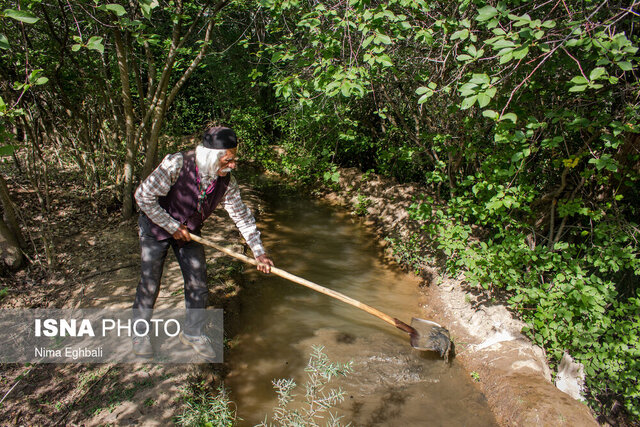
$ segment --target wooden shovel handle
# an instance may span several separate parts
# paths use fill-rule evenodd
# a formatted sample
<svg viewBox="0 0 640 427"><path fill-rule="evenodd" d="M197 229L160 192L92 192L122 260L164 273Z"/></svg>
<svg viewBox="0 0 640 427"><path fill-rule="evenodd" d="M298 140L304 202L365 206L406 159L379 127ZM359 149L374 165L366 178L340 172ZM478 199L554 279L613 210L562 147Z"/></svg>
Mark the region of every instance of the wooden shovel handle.
<svg viewBox="0 0 640 427"><path fill-rule="evenodd" d="M369 313L402 330L410 334L415 331L412 327L399 320L388 315L370 306L336 291L324 287L305 279L292 274L276 267L271 267L271 272L276 275L316 291L344 302ZM257 266L259 263L254 259L230 250L209 240L193 234L190 234L192 240L215 249L241 261Z"/></svg>

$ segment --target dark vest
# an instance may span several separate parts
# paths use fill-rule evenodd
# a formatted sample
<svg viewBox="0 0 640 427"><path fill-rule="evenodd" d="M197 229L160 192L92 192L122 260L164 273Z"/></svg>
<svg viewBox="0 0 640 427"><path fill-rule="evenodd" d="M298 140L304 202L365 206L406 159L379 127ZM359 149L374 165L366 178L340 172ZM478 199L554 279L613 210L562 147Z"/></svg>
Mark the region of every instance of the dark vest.
<svg viewBox="0 0 640 427"><path fill-rule="evenodd" d="M223 177L218 177L215 183L215 188L206 197L202 204L200 212L197 211L197 205L200 192L197 175L195 157L195 150L183 152L183 166L177 179L166 196L162 196L158 198L159 205L168 212L171 216L182 224L185 224L191 233L198 234L204 222L211 214L224 197L230 181L230 172ZM164 240L172 237L166 230L149 220L150 230L158 240Z"/></svg>

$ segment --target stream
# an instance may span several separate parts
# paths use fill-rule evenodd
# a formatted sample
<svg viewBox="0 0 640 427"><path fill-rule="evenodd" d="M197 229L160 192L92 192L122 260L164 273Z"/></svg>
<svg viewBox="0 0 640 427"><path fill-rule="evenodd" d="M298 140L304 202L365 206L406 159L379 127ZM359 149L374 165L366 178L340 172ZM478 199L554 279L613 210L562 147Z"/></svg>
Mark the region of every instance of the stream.
<svg viewBox="0 0 640 427"><path fill-rule="evenodd" d="M231 368L225 381L238 408L239 426L259 424L268 415L270 421L278 399L271 381L280 378L293 378L299 386L295 392L298 401L304 398L305 369L313 346L321 345L332 362L352 362L353 371L345 376L332 379L327 388L340 388L345 391L345 400L330 411L342 417L342 424L400 426L485 426L496 425L483 395L477 390L468 374L454 360L450 366L437 356L411 349L408 335L388 324L356 308L275 276L267 276L251 270L241 298L241 308L232 345L225 357ZM258 218L264 244L278 267L359 300L408 323L412 316L419 317L419 279L383 262L375 235L355 218L323 202L297 196L270 195L264 192Z"/></svg>

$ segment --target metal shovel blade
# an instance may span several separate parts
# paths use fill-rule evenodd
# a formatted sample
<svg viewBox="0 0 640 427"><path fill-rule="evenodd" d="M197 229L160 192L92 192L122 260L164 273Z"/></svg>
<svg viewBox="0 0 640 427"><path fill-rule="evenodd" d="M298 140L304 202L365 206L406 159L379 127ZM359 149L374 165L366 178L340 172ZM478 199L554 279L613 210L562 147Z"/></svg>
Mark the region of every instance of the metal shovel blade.
<svg viewBox="0 0 640 427"><path fill-rule="evenodd" d="M422 319L413 317L411 323L411 327L416 331L410 334L411 342L412 347L421 350L434 351L440 354L440 356L448 360L451 345L450 336L448 330L444 328L440 325L432 321Z"/></svg>

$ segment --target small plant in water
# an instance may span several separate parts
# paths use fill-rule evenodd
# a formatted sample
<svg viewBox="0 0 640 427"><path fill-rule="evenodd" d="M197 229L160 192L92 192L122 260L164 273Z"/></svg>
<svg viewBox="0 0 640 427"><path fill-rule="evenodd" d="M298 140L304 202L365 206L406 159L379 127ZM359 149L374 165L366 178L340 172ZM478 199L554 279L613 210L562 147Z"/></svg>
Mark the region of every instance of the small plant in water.
<svg viewBox="0 0 640 427"><path fill-rule="evenodd" d="M295 396L294 391L297 385L293 379L277 379L272 381L278 395L278 406L274 408L273 421L269 424L267 418L258 426L282 426L293 427L320 426L319 421L328 415L327 426L341 426L340 417L327 411L344 400L345 392L340 389L325 389L331 378L341 375L345 375L351 371L351 361L345 364L331 363L327 355L323 353L324 346L314 346L306 370L308 379L305 385L304 402L295 402ZM292 403L298 409L291 409Z"/></svg>
<svg viewBox="0 0 640 427"><path fill-rule="evenodd" d="M474 381L479 382L480 380L480 376L478 372L474 371L473 370L470 374L470 375Z"/></svg>

